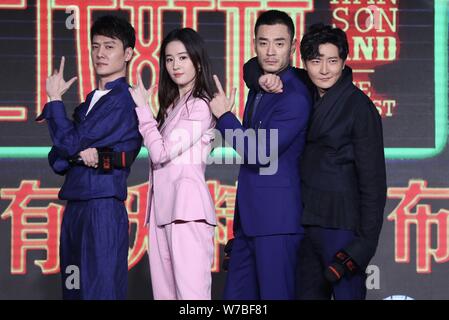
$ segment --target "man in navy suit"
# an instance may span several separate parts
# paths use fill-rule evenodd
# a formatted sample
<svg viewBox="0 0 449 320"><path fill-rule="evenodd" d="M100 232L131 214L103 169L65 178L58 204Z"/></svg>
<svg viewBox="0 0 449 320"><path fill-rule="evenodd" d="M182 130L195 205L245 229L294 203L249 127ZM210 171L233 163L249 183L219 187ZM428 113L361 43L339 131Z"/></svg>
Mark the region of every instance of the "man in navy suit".
<svg viewBox="0 0 449 320"><path fill-rule="evenodd" d="M284 84L283 92L276 94L259 91L250 90L246 106L242 125L231 111L235 94L235 88L228 100L217 77L215 79L219 92L210 103L212 111L217 118L217 128L225 138L237 151L243 160L239 173L234 228L235 235L224 294L224 299L295 299L295 271L299 247L303 234L303 229L300 224L302 211L299 170L298 163L304 146L306 129L311 107L311 100L307 88L295 75L290 65L291 57L295 50L294 27L293 20L284 12L273 10L261 13L255 24L255 47L258 60L264 72L276 74L280 76ZM269 161L266 161L266 150L270 150ZM245 139L239 139L239 133L243 134ZM243 140L244 144L238 144Z"/></svg>
<svg viewBox="0 0 449 320"><path fill-rule="evenodd" d="M91 56L98 80L98 89L89 93L85 101L75 109L73 120L68 117L61 97L75 81L76 77L66 82L64 78L64 57L58 70L47 79L46 89L49 100L37 120L46 120L53 146L49 154L49 162L55 173L66 176L58 197L67 202L61 227L60 252L63 298L68 299L96 300L101 299L126 299L128 279L128 217L124 202L127 197L127 180L130 170L128 166L114 167L115 159L125 159L128 153L133 158L140 150L142 138L138 130L138 122L134 104L126 78L127 66L132 57L135 43L135 30L126 20L113 16L104 16L96 20L91 29ZM79 270L79 286L71 286L71 271L74 266ZM110 161L101 161L101 152L103 148L109 148Z"/></svg>

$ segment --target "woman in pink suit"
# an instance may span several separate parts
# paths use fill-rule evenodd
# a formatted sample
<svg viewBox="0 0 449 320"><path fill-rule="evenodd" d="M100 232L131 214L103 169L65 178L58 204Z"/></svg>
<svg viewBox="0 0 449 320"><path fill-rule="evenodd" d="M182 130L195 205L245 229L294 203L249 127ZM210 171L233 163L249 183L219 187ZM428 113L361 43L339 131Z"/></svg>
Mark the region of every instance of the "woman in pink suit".
<svg viewBox="0 0 449 320"><path fill-rule="evenodd" d="M193 29L185 28L171 31L163 41L160 52L158 96L160 108L156 120L148 104L152 89L145 90L139 75L137 87L129 89L137 106L136 110L139 121L139 129L144 139L144 144L149 152L150 162L149 231L149 256L153 294L155 299L211 299L211 271L214 249L213 241L216 222L214 204L205 181L206 159L210 152L213 135L214 119L209 108L209 102L214 93L210 64L205 49L205 43Z"/></svg>

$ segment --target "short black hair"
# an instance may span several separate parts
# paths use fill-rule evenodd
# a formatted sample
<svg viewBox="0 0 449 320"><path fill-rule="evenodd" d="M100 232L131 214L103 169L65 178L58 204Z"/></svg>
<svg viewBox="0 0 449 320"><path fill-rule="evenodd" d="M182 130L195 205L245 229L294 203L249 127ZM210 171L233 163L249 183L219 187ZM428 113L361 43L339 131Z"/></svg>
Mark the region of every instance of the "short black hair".
<svg viewBox="0 0 449 320"><path fill-rule="evenodd" d="M131 24L126 20L122 18L116 16L110 15L106 15L97 19L94 23L91 28L90 35L92 42L94 35L100 35L121 40L123 44L124 49L130 47L134 50L135 42L135 31Z"/></svg>
<svg viewBox="0 0 449 320"><path fill-rule="evenodd" d="M290 16L285 12L277 10L270 10L262 13L258 18L256 22L254 32L256 37L259 26L264 25L269 25L282 24L287 26L289 33L291 37L291 42L295 36L295 29L294 24Z"/></svg>
<svg viewBox="0 0 449 320"><path fill-rule="evenodd" d="M339 52L339 56L342 60L346 60L349 52L349 47L346 34L344 31L339 28L335 28L329 25L325 25L322 23L318 23L310 26L308 30L304 35L301 41L300 46L301 57L304 61L308 61L319 57L319 46L323 44L330 43L336 46Z"/></svg>

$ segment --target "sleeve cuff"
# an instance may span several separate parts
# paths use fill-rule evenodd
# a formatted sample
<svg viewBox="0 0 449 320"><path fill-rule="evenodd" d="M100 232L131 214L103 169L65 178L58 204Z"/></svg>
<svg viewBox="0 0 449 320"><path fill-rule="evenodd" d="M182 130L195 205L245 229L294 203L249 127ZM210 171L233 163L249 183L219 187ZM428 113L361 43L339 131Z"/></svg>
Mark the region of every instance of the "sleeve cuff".
<svg viewBox="0 0 449 320"><path fill-rule="evenodd" d="M230 124L228 123L233 123L233 118L236 119L235 115L230 111L227 111L217 119L216 125L216 129L218 129L224 136L224 133L225 129L229 129L228 125Z"/></svg>
<svg viewBox="0 0 449 320"><path fill-rule="evenodd" d="M232 115L234 114L230 111L228 111L226 112L220 116L217 120L217 121L221 121L220 120L224 119L230 115L228 114Z"/></svg>
<svg viewBox="0 0 449 320"><path fill-rule="evenodd" d="M66 118L66 112L65 107L62 101L58 100L59 101L53 101L49 102L45 105L42 113L36 119L36 121L40 121L45 119L54 118Z"/></svg>
<svg viewBox="0 0 449 320"><path fill-rule="evenodd" d="M149 106L144 106L146 107L139 107L135 108L136 113L140 122L142 123L149 122L156 122L156 120L155 120L152 112Z"/></svg>

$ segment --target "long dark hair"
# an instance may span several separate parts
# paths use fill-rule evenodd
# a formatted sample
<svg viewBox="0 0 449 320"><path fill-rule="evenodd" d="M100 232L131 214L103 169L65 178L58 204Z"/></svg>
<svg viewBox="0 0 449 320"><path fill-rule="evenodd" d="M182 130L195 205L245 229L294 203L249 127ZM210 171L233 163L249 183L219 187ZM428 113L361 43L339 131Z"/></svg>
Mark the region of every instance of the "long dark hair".
<svg viewBox="0 0 449 320"><path fill-rule="evenodd" d="M170 32L163 40L160 51L159 68L159 83L158 88L159 110L156 120L158 121L159 127L164 123L168 109L179 97L179 93L177 84L173 82L166 68L166 55L165 51L168 44L173 41L180 41L185 46L187 53L195 68L195 83L190 94L191 96L202 99L209 103L216 91L210 65L210 61L205 48L205 44L203 40L197 32L190 28L185 28L181 29L176 29Z"/></svg>

